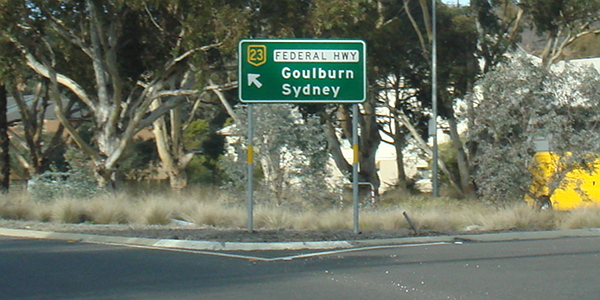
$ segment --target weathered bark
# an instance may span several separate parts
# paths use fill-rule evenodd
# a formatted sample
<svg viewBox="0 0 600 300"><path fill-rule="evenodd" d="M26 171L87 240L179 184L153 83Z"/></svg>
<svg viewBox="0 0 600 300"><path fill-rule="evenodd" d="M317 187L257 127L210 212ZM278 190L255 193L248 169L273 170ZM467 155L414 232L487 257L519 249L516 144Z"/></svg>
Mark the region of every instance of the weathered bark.
<svg viewBox="0 0 600 300"><path fill-rule="evenodd" d="M379 131L379 126L375 112L376 106L376 100L367 100L363 105L364 112L359 118L360 129L359 148L359 153L360 173L361 177L360 181L365 181L369 182L373 185L376 195L380 185L380 180L376 163L376 153L381 141L381 137Z"/></svg>
<svg viewBox="0 0 600 300"><path fill-rule="evenodd" d="M285 190L286 184L284 175L285 171L282 167L282 165L280 157L280 153L268 153L261 155L260 162L264 177L264 182L269 182L268 187L271 196L270 199L277 207L284 203L285 199Z"/></svg>
<svg viewBox="0 0 600 300"><path fill-rule="evenodd" d="M215 83L210 79L208 80L209 86L205 87L205 90L209 90L215 93L225 108L227 112L234 121L234 123L238 123L239 119L231 106L225 97L225 96L222 91L226 89L227 87L232 88L237 88L238 86L238 81L232 82L228 85L224 86L215 85Z"/></svg>
<svg viewBox="0 0 600 300"><path fill-rule="evenodd" d="M170 186L173 190L180 191L186 187L188 183L186 168L188 164L194 156L194 152L186 152L182 137L184 131L194 119L193 116L198 104L201 100L201 96L195 100L196 103L189 117L183 123L182 108L179 106L175 107L170 110L168 119L169 123L167 126L166 116L157 119L153 124L153 130L158 152L162 165L169 177ZM187 89L191 87L195 81L193 73L188 71L183 74L180 81L172 81L170 89L175 90L177 87ZM213 91L219 97L221 101L226 102L220 86L216 85L209 79L210 86L204 89ZM149 108L153 111L160 109L163 101L156 99ZM177 97L184 98L182 95L171 97L170 101Z"/></svg>
<svg viewBox="0 0 600 300"><path fill-rule="evenodd" d="M0 87L0 193L6 193L9 191L10 181L10 165L9 146L10 144L8 136L7 109L7 91L5 85L1 84Z"/></svg>
<svg viewBox="0 0 600 300"><path fill-rule="evenodd" d="M322 121L323 119L325 138L326 138L329 152L331 154L335 164L338 169L342 174L348 178L350 178L350 174L352 174L352 165L350 165L343 155L341 148L341 144L337 136L335 128L331 119L329 115L325 112L321 112L320 114Z"/></svg>
<svg viewBox="0 0 600 300"><path fill-rule="evenodd" d="M418 146L428 155L432 157L433 153L432 149L428 146L425 140L423 140L414 126L410 122L410 121L405 115L398 111L395 115L395 121L405 126L409 131L415 140ZM448 169L442 159L438 160L438 165L440 169L450 180L450 184L459 192L461 192L460 184L458 182L452 174Z"/></svg>
<svg viewBox="0 0 600 300"><path fill-rule="evenodd" d="M170 187L174 190L179 191L183 189L187 186L187 174L185 168L193 156L193 153L185 154L181 136L181 132L182 128L180 118L180 108L177 107L172 110L170 116L170 126L167 125L164 117L159 119L154 122L153 131L158 154L162 164L162 166L169 176ZM157 99L151 108L155 108L160 106L160 101Z"/></svg>
<svg viewBox="0 0 600 300"><path fill-rule="evenodd" d="M41 152L42 148L40 139L41 133L41 122L43 122L43 116L41 120L39 120L35 112L36 108L36 102L39 102L41 97L41 84L38 85L34 94L34 100L31 106L29 108L22 94L14 85L10 88L13 98L19 109L21 116L21 122L23 131L23 135L21 136L13 134L14 143L19 143L28 152L22 156L26 163L22 164L28 172L30 177L42 172L41 159ZM40 108L45 112L44 102Z"/></svg>
<svg viewBox="0 0 600 300"><path fill-rule="evenodd" d="M408 186L407 182L407 178L404 166L404 161L403 152L404 146L405 148L404 138L401 134L400 125L398 122L394 122L395 129L394 136L394 145L396 156L397 177L397 181L396 186L402 190L406 190Z"/></svg>
<svg viewBox="0 0 600 300"><path fill-rule="evenodd" d="M379 127L376 121L375 106L368 101L363 104L363 113L359 113L358 119L360 128L359 145L359 164L360 168L359 175L359 182L368 182L372 184L376 192L379 189L380 183L376 162L376 152L381 140L379 133ZM353 167L344 157L341 150L341 144L339 141L333 125L333 120L325 113L321 114L326 123L325 128L325 133L328 144L328 148L338 169L350 180L352 180L351 176ZM337 111L337 117L341 124L342 130L344 137L351 141L353 139L352 134L352 117L349 110L341 104Z"/></svg>
<svg viewBox="0 0 600 300"><path fill-rule="evenodd" d="M457 124L454 118L449 118L448 121L450 131L452 146L456 153L456 157L459 174L460 185L462 193L468 198L475 198L474 190L471 179L471 174L465 151L457 129Z"/></svg>

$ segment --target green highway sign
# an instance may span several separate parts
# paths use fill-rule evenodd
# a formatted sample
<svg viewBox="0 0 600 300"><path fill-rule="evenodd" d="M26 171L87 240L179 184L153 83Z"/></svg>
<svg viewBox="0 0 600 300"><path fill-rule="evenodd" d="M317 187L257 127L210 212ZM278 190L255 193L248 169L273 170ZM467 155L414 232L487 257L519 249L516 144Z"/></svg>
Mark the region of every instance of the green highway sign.
<svg viewBox="0 0 600 300"><path fill-rule="evenodd" d="M240 41L239 46L239 97L242 102L249 103L360 103L366 100L366 47L364 42L360 40L303 40L249 39Z"/></svg>

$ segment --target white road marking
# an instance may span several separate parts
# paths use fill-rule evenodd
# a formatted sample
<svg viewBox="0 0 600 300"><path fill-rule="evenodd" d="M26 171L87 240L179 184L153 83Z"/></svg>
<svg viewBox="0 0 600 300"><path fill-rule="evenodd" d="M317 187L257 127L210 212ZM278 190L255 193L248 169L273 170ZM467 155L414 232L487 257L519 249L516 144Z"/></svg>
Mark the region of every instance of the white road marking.
<svg viewBox="0 0 600 300"><path fill-rule="evenodd" d="M150 246L123 244L118 243L96 242L91 242L95 244L100 244L133 248L153 250L158 250L183 253L199 254L247 260L254 261L268 262L281 261L290 261L296 259L333 255L345 253L385 249L389 249L415 247L421 247L445 245L451 245L454 243L444 242L423 243L413 244L392 245L370 246L336 250L320 251L290 256L274 257L272 258L237 254L218 252L199 250L182 249Z"/></svg>

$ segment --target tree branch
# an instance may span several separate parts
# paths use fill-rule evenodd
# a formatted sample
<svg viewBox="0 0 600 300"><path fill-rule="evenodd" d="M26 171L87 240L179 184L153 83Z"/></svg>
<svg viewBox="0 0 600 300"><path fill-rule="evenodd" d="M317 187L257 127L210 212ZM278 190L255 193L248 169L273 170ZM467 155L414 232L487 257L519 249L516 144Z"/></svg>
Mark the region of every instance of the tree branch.
<svg viewBox="0 0 600 300"><path fill-rule="evenodd" d="M147 116L139 121L135 127L135 133L149 126L160 117L166 113L170 110L179 105L185 99L180 96L186 96L198 94L203 92L200 90L177 90L175 91L163 91L156 94L152 101L155 99L167 97L174 97L169 100L163 103L155 109ZM142 115L144 113L139 113ZM142 112L147 110L143 110Z"/></svg>
<svg viewBox="0 0 600 300"><path fill-rule="evenodd" d="M84 41L75 34L64 25L62 21L54 17L51 17L52 22L51 24L52 28L68 40L69 40L74 44L80 48L89 58L92 58L92 52L90 47L86 46Z"/></svg>
<svg viewBox="0 0 600 300"><path fill-rule="evenodd" d="M549 60L551 64L557 61L562 53L563 53L564 49L565 48L570 45L578 39L584 36L591 34L600 34L600 29L596 29L598 30L590 30L581 32L574 36L569 38L564 39L560 46L558 48L555 52L555 53Z"/></svg>
<svg viewBox="0 0 600 300"><path fill-rule="evenodd" d="M57 74L53 71L49 74L50 84L50 92L54 100L55 106L55 113L60 122L61 122L69 134L75 142L88 156L94 160L94 163L98 164L101 160L100 154L96 151L89 145L85 142L81 136L72 125L69 121L64 114L62 103L62 98L58 88Z"/></svg>
<svg viewBox="0 0 600 300"><path fill-rule="evenodd" d="M227 101L223 93L222 92L222 86L218 86L214 84L214 83L210 78L208 81L210 85L204 88L205 90L209 90L214 92L217 96L225 108L228 113L233 119L236 124L238 124L239 119L231 106ZM238 82L234 82L236 87Z"/></svg>
<svg viewBox="0 0 600 300"><path fill-rule="evenodd" d="M421 32L417 23L412 15L408 6L409 1L411 0L404 0L404 6L403 6L408 18L416 33L420 43L425 59L430 60L428 48L425 42L425 40Z"/></svg>
<svg viewBox="0 0 600 300"><path fill-rule="evenodd" d="M177 57L173 59L168 61L165 65L165 70L167 74L176 64L184 60L190 56L200 51L207 51L211 49L220 47L223 43L219 43L211 44L195 48L189 50Z"/></svg>
<svg viewBox="0 0 600 300"><path fill-rule="evenodd" d="M70 78L61 74L56 73L56 78L57 82L68 89L72 92L89 108L92 113L96 113L95 104L88 96L84 89L76 82ZM27 61L27 66L29 67L38 74L46 78L50 79L50 69L46 66L37 61L29 52L25 52L25 57Z"/></svg>
<svg viewBox="0 0 600 300"><path fill-rule="evenodd" d="M430 156L433 156L433 151L421 137L416 130L412 125L407 117L400 111L394 107L388 106L390 110L395 112L394 115L394 119L400 124L406 127L417 142L417 144L424 152ZM450 172L445 164L442 160L438 160L438 165L444 174L451 178L450 183L455 187L457 191L462 191L461 187L456 181L453 176Z"/></svg>

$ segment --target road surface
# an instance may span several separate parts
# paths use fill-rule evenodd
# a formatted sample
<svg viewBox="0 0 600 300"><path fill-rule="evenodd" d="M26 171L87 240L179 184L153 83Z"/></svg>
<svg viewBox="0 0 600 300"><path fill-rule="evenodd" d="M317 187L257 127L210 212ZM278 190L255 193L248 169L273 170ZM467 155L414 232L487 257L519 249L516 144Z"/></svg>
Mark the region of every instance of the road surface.
<svg viewBox="0 0 600 300"><path fill-rule="evenodd" d="M277 251L217 253L186 251L174 251L62 241L0 237L0 299L7 299L448 299L598 299L600 295L600 238L566 238L530 241L462 243L451 243L387 246L335 251Z"/></svg>

